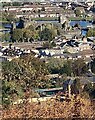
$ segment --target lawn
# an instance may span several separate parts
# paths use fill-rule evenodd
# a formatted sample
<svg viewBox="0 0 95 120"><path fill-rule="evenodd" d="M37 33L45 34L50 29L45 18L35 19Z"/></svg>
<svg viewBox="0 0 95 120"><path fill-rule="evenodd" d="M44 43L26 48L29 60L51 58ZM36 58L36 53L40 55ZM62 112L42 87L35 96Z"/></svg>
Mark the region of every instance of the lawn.
<svg viewBox="0 0 95 120"><path fill-rule="evenodd" d="M46 21L50 20L50 21L54 20L58 20L58 18L56 17L39 17L41 18L37 17L39 18L33 18L30 20L37 20L35 21L40 20L41 21L42 20Z"/></svg>

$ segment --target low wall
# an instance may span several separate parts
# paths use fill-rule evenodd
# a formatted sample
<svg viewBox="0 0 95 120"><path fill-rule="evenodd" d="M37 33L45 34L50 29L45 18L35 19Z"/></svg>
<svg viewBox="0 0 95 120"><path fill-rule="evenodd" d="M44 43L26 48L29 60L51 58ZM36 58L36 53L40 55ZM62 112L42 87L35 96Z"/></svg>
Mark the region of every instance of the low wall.
<svg viewBox="0 0 95 120"><path fill-rule="evenodd" d="M28 101L29 103L34 102L43 102L57 97L55 96L50 97L52 96L48 97L44 97L34 98L29 98ZM14 102L13 101L13 105L24 103L25 99L20 99Z"/></svg>

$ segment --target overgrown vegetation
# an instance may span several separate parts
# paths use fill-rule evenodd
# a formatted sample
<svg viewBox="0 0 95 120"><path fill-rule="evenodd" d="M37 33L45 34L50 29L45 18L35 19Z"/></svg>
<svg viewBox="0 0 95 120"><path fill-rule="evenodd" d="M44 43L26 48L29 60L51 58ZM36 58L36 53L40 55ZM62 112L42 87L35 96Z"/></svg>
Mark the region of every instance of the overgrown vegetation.
<svg viewBox="0 0 95 120"><path fill-rule="evenodd" d="M88 67L85 63L83 59L73 60L75 61L70 60L64 61L66 60L53 58L49 60L47 65L48 69L51 74L57 74L55 73L60 74L64 74L64 73L68 75L66 76L72 76L72 72L74 76L80 76L86 73L87 73L88 69Z"/></svg>
<svg viewBox="0 0 95 120"><path fill-rule="evenodd" d="M24 118L35 119L33 118L37 119L41 118L42 120L46 118L50 118L54 119L58 118L73 119L83 119L81 118L86 119L84 118L90 119L94 119L95 117L95 110L93 103L91 103L90 99L83 98L82 96L78 96L75 98L76 97L72 97L71 101L66 101L62 102L55 100L51 99L51 100L44 102L39 103L41 104L33 103L28 103L26 102L25 104L16 106L10 106L9 109L5 110L3 110L3 118Z"/></svg>
<svg viewBox="0 0 95 120"><path fill-rule="evenodd" d="M89 29L87 33L87 37L89 37L93 36L94 38L95 34L95 28L91 28L93 29Z"/></svg>
<svg viewBox="0 0 95 120"><path fill-rule="evenodd" d="M48 74L48 71L45 66L44 62L40 61L39 59L35 58L31 55L26 56L22 57L19 59L15 59L9 62L10 61L3 62L2 65L2 84L3 88L2 86L3 97L3 101L6 105L6 103L9 104L11 99L14 100L16 96L17 97L19 98L24 97L24 93L28 90L31 91L28 93L32 96L34 95L30 92L32 92L32 88L44 88L48 87L48 82L49 82L47 78L45 78L45 75Z"/></svg>
<svg viewBox="0 0 95 120"><path fill-rule="evenodd" d="M77 61L72 61L70 60L66 61L62 59L57 59L53 58L49 59L47 63L46 63L42 61L38 58L35 58L33 54L27 54L29 55L25 55L19 58L13 59L12 61L8 61L2 62L2 79L3 101L4 105L9 104L13 101L17 99L18 98L23 98L27 90L28 92L29 90L29 97L33 97L34 96L33 91L34 88L47 88L58 87L62 87L62 84L65 79L65 76L81 76L85 74L88 70L87 66L82 59L76 60ZM60 83L60 85L57 79L56 84L56 86L53 82L56 80L50 79L46 76L50 74L58 74L64 77L60 79L59 78ZM91 87L87 88L86 86L85 92L88 92L90 96L93 92L86 91ZM77 87L79 87L79 83L75 82L76 85L77 83L76 89L81 89ZM94 89L91 88L91 90L93 91ZM74 87L75 89L75 84Z"/></svg>

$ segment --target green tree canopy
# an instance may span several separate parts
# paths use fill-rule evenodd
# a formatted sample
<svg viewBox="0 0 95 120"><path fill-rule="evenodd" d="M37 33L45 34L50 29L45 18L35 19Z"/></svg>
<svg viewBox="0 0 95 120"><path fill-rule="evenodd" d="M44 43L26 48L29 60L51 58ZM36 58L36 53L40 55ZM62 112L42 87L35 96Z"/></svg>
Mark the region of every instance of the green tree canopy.
<svg viewBox="0 0 95 120"><path fill-rule="evenodd" d="M23 39L23 30L21 29L15 29L13 32L13 39L18 42L20 39Z"/></svg>
<svg viewBox="0 0 95 120"><path fill-rule="evenodd" d="M1 37L2 41L9 41L10 39L10 34L8 33L4 33L6 34L2 34Z"/></svg>
<svg viewBox="0 0 95 120"><path fill-rule="evenodd" d="M94 29L89 29L86 36L89 37L95 36L95 29L93 28Z"/></svg>
<svg viewBox="0 0 95 120"><path fill-rule="evenodd" d="M72 68L74 75L79 76L84 74L87 73L88 69L88 68L84 60L82 59L77 59L79 60L75 60L73 63L73 67L72 65L73 68Z"/></svg>
<svg viewBox="0 0 95 120"><path fill-rule="evenodd" d="M16 21L15 14L16 13L12 13L4 12L2 14L2 21L7 21L11 22L12 21Z"/></svg>
<svg viewBox="0 0 95 120"><path fill-rule="evenodd" d="M51 58L48 60L47 67L50 73L54 74L58 73L56 74L60 73L60 71L64 64L64 60L62 59L55 58Z"/></svg>
<svg viewBox="0 0 95 120"><path fill-rule="evenodd" d="M53 58L49 60L47 64L48 69L50 73L55 74L55 73L60 74L66 74L67 76L71 76L72 70L72 61L68 61L70 60L66 61L62 59L57 58Z"/></svg>
<svg viewBox="0 0 95 120"><path fill-rule="evenodd" d="M81 10L77 9L75 11L76 16L80 16L81 14Z"/></svg>
<svg viewBox="0 0 95 120"><path fill-rule="evenodd" d="M91 69L94 74L95 72L95 57L91 63Z"/></svg>
<svg viewBox="0 0 95 120"><path fill-rule="evenodd" d="M86 84L84 87L84 91L88 93L90 97L91 98L95 98L95 84L93 85L90 83Z"/></svg>
<svg viewBox="0 0 95 120"><path fill-rule="evenodd" d="M33 97L33 88L46 88L50 86L49 84L50 84L49 80L45 77L48 73L48 71L46 67L44 62L37 58L33 58L35 57L31 54L30 55L26 55L21 57L17 59L13 59L12 61L6 61L2 62L2 81L3 85L2 89L3 93L3 100L4 104L10 104L11 100L13 101L13 100L17 98L15 97L19 98L24 97L24 94L27 89L30 93L30 96Z"/></svg>
<svg viewBox="0 0 95 120"><path fill-rule="evenodd" d="M39 32L40 39L42 40L46 40L47 42L47 40L51 41L53 37L53 34L51 30L47 28L45 28L45 29Z"/></svg>

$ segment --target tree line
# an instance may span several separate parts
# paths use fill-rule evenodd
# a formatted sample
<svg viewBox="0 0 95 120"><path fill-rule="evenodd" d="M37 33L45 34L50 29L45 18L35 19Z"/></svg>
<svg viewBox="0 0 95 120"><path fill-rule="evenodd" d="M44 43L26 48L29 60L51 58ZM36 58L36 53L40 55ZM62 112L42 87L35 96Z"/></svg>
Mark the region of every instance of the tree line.
<svg viewBox="0 0 95 120"><path fill-rule="evenodd" d="M19 29L17 28L12 31L12 36L13 40L12 38L11 42L30 42L39 40L42 41L42 40L47 41L51 41L54 37L58 35L58 31L57 28L54 28L56 27L48 24L46 25L43 24L42 26L37 25L39 26L33 25L32 24L26 28ZM10 41L10 33L4 33L6 34L2 34L2 41Z"/></svg>

